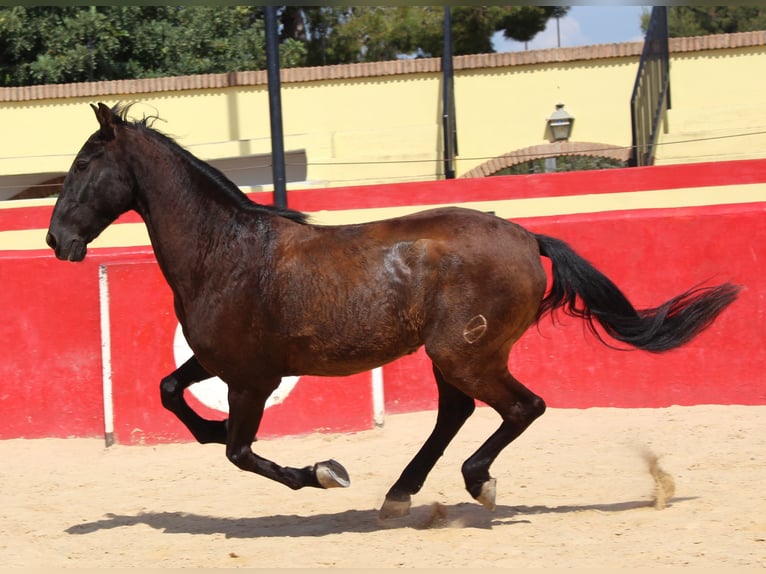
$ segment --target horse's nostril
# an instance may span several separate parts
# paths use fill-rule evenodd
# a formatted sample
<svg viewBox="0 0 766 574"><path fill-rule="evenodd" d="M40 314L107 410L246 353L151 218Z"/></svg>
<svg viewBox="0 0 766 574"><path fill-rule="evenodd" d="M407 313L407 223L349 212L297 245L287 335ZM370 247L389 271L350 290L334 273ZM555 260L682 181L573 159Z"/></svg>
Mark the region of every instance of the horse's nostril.
<svg viewBox="0 0 766 574"><path fill-rule="evenodd" d="M53 249L55 249L57 243L55 238L49 231L46 236L46 241L47 245Z"/></svg>

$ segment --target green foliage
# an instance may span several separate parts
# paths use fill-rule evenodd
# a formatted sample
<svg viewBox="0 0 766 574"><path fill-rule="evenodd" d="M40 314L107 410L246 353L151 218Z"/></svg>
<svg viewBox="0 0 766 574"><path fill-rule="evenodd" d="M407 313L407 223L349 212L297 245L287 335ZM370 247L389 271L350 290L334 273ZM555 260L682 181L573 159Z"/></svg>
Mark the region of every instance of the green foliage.
<svg viewBox="0 0 766 574"><path fill-rule="evenodd" d="M560 172L609 169L626 167L626 163L622 161L607 157L597 156L581 156L565 155L555 157L555 164L550 164L546 165L546 159L536 159L521 163L505 168L491 175L519 175L541 173L552 171Z"/></svg>
<svg viewBox="0 0 766 574"><path fill-rule="evenodd" d="M670 37L681 37L762 30L766 29L766 7L750 5L748 6L674 6L668 7L668 32ZM648 11L642 15L642 28L645 32L648 25L649 15Z"/></svg>
<svg viewBox="0 0 766 574"><path fill-rule="evenodd" d="M0 8L0 85L20 85L134 78L261 69L265 67L265 38L262 9L252 7L168 6L31 7ZM301 63L305 57L305 46L293 40L286 40L280 51L281 65L288 67Z"/></svg>
<svg viewBox="0 0 766 574"><path fill-rule="evenodd" d="M0 85L6 86L120 79L234 71L265 68L265 33L262 7L241 6L22 6L0 7ZM280 65L284 67L377 61L406 56L438 56L442 54L444 7L402 5L350 7L280 7ZM507 37L527 41L544 29L549 18L565 14L568 8L524 6L451 7L454 54L493 52L490 37L498 30Z"/></svg>
<svg viewBox="0 0 766 574"><path fill-rule="evenodd" d="M393 5L388 6L303 8L302 10L310 35L307 65L321 65L394 59L401 56L422 57L440 56L443 52L445 7ZM454 55L494 52L490 37L499 30L507 37L526 42L543 30L551 17L565 15L569 8L562 7L511 6L451 6L453 50Z"/></svg>

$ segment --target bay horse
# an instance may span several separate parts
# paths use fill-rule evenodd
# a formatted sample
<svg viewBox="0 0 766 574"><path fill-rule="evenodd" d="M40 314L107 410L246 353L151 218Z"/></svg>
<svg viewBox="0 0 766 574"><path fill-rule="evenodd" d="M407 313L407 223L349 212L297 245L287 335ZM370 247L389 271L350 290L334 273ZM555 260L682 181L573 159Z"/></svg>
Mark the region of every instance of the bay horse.
<svg viewBox="0 0 766 574"><path fill-rule="evenodd" d="M652 309L637 310L615 284L559 239L534 233L495 215L456 207L438 208L377 222L334 226L312 225L303 213L254 203L224 175L151 126L149 119L128 120L128 107L92 106L100 124L75 157L53 210L46 241L60 260L82 261L89 243L122 213L135 209L145 222L156 259L174 295L174 310L194 356L160 382L161 403L178 417L199 443L224 443L227 458L237 466L293 488L349 486L348 473L333 459L302 468L283 467L252 452L267 399L286 375L344 376L368 370L425 347L438 389L438 408L434 429L385 496L379 514L382 519L407 515L411 502L442 453L481 400L498 412L502 424L460 467L469 495L491 510L495 507L496 489L489 467L500 453L546 410L545 401L520 383L508 370L509 350L528 328L557 308L584 320L594 333L649 352L663 352L684 344L705 328L737 297L739 287L730 283L691 289ZM208 421L192 410L183 397L185 387L215 375L228 385L229 419ZM541 255L552 260L552 285L549 289Z"/></svg>

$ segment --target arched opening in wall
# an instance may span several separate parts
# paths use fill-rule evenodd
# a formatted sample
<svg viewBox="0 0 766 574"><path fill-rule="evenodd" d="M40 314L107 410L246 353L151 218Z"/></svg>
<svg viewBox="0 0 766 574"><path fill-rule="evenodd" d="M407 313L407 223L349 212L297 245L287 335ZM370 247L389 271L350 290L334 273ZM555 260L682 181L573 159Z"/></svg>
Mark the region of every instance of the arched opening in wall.
<svg viewBox="0 0 766 574"><path fill-rule="evenodd" d="M491 159L465 173L460 177L483 177L493 175L506 175L601 169L606 169L627 167L631 148L598 143L564 141L534 146L513 151Z"/></svg>

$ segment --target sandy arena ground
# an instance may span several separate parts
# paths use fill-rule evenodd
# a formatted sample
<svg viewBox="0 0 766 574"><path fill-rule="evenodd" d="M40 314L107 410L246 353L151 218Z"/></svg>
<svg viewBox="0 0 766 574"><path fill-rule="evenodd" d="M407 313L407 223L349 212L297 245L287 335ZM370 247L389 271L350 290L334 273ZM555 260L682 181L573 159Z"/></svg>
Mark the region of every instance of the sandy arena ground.
<svg viewBox="0 0 766 574"><path fill-rule="evenodd" d="M498 417L486 407L478 410L435 468L406 518L381 523L376 513L386 491L431 429L435 412L390 416L383 428L347 435L322 435L262 441L255 444L257 453L287 465L302 466L332 457L342 462L351 473L351 488L325 491L306 489L297 492L235 468L225 459L222 446L190 444L105 448L99 439L0 440L0 563L5 567L499 567L547 567L766 566L766 431L766 407L702 406L647 410L550 410L499 457L491 471L498 480L497 510L490 512L472 501L463 488L459 465L498 425ZM644 453L654 453L675 483L675 495L663 511L652 507L655 485Z"/></svg>

